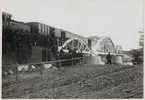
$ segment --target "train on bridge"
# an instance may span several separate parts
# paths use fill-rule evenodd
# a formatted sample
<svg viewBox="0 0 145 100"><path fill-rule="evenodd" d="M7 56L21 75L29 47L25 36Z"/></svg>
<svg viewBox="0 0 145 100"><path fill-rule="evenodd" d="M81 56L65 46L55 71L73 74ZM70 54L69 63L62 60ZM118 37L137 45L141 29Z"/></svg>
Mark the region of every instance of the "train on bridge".
<svg viewBox="0 0 145 100"><path fill-rule="evenodd" d="M71 32L61 29L50 26L39 22L21 22L14 20L12 14L7 13L3 12L2 16L3 26L8 27L10 27L14 29L22 29L28 31L30 35L36 37L33 41L33 46L34 44L38 46L47 48L48 47L55 45L58 47L58 52L63 49L64 52L68 53L70 49L71 50L75 50L76 52L80 52L84 55L82 56L90 56L92 63L101 63L105 62L105 56L110 52L112 56L115 56L115 60L113 60L117 63L122 63L122 50L121 46L117 45L116 47L110 37L99 37L95 36L87 37L87 38ZM51 39L53 44L49 45L48 46L46 40ZM46 45L44 45L45 43Z"/></svg>

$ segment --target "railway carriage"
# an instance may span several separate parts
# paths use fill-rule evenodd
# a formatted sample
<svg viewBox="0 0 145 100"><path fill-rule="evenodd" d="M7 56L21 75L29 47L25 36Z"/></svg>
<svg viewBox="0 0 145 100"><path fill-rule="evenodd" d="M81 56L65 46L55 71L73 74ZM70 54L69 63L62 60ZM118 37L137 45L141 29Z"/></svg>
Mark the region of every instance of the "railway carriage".
<svg viewBox="0 0 145 100"><path fill-rule="evenodd" d="M3 13L3 25L5 25L9 27L11 27L15 29L19 29L28 30L30 33L33 40L32 39L33 44L32 42L33 46L35 44L38 46L47 48L50 47L50 48L56 45L57 45L58 49L58 53L62 47L63 49L64 47L65 57L62 58L70 58L73 56L68 53L69 49L74 50L76 49L77 53L78 53L77 58L79 54L80 55L78 52L83 51L83 53L87 53L90 52L91 42L90 40L84 37L73 33L65 30L53 27L39 22L29 22L25 23L23 22L19 22L15 20L12 20L12 15L7 13ZM48 42L49 40L49 44ZM67 43L68 42L70 43Z"/></svg>

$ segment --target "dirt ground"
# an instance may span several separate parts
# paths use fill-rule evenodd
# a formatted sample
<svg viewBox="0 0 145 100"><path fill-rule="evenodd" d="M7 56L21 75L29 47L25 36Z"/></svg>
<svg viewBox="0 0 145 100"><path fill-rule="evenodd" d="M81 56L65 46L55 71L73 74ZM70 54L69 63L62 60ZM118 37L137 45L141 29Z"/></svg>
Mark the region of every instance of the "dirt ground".
<svg viewBox="0 0 145 100"><path fill-rule="evenodd" d="M19 74L18 80L16 82L14 76L9 77L9 81L8 78L3 78L2 85L2 98L34 98L42 98L57 99L55 98L64 99L74 99L72 98L81 99L101 99L105 98L109 99L114 98L143 98L143 66L139 66L119 65L80 65L82 66L71 67L67 67L59 69L50 69L43 71L43 75L41 75L37 72L33 73L23 73Z"/></svg>

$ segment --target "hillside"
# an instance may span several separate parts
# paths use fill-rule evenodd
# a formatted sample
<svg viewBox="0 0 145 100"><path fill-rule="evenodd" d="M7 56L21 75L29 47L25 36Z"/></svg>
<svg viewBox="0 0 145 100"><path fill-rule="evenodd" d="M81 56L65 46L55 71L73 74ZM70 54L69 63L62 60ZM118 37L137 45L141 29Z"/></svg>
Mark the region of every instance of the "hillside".
<svg viewBox="0 0 145 100"><path fill-rule="evenodd" d="M117 65L81 65L83 66L69 67L58 69L53 69L45 70L41 76L39 73L22 73L19 75L19 79L16 81L12 79L11 81L6 81L6 79L3 79L2 84L2 97L5 98L39 98L58 99L56 98L63 99L74 98L85 99L89 99L112 98L143 98L143 67L141 66L118 65Z"/></svg>

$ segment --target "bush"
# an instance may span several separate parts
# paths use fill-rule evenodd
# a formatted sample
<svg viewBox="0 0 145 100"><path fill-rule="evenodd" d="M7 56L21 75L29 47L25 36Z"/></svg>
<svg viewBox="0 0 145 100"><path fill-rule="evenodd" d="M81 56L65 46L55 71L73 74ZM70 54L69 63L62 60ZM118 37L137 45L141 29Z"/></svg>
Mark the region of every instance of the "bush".
<svg viewBox="0 0 145 100"><path fill-rule="evenodd" d="M133 59L133 61L132 59L133 64L139 64L143 63L143 49L134 49L130 51L132 55Z"/></svg>

